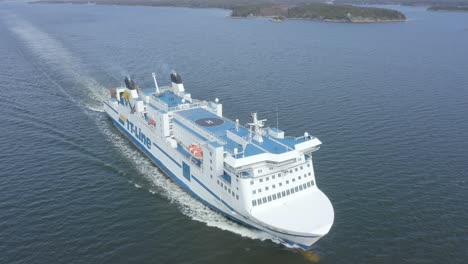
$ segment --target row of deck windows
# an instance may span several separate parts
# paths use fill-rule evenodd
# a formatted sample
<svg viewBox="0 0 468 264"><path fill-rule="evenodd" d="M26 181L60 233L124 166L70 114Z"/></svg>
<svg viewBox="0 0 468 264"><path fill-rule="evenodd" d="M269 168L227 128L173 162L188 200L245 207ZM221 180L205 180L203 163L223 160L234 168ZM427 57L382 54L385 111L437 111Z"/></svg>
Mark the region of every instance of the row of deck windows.
<svg viewBox="0 0 468 264"><path fill-rule="evenodd" d="M273 174L271 177L271 179L275 179L277 175L279 177L281 177L283 175L280 173L276 174L278 175ZM299 171L299 169L302 170L304 169L303 166L302 166L294 168L294 171ZM268 175L266 178L265 176L265 181L269 181L270 179L270 177ZM263 178L260 178L259 181L261 183L263 182ZM290 168L289 173L293 173L293 169L291 169ZM254 180L253 180L249 183L252 185L254 184ZM258 173L260 173L263 171L260 169L259 168ZM307 165L307 167L309 167L311 166L309 162ZM308 172L309 176L311 175L310 171L309 173Z"/></svg>
<svg viewBox="0 0 468 264"><path fill-rule="evenodd" d="M295 193L306 189L311 187L314 186L314 181L309 181L309 182L302 184L292 188L275 194L260 198L252 200L252 206L262 205L260 204L270 202Z"/></svg>
<svg viewBox="0 0 468 264"><path fill-rule="evenodd" d="M225 191L230 194L238 200L239 200L239 196L238 194L234 194L236 193L228 187L227 186L227 185L223 183L223 182L218 179L217 182L218 185L222 187L220 188L224 188Z"/></svg>
<svg viewBox="0 0 468 264"><path fill-rule="evenodd" d="M258 188L260 189L256 189L252 190L252 194L260 193L262 192L262 188ZM310 172L306 174L305 173L303 177L305 178L309 176L311 176L311 172ZM276 188L276 186L274 183L271 187L272 189ZM278 183L279 187L280 187L284 184L281 182ZM267 191L269 190L269 186L266 186L265 189L265 191ZM289 184L291 182L288 180L286 180L285 184ZM292 178L292 182L294 182L297 180L294 178ZM300 180L303 178L300 176L299 175L298 180Z"/></svg>

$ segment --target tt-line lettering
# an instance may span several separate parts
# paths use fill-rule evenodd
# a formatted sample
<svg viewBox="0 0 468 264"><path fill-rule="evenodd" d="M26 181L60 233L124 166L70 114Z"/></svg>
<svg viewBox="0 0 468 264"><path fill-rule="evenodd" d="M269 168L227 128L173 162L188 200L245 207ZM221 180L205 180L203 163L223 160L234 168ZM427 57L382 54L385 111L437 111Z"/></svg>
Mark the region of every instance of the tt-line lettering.
<svg viewBox="0 0 468 264"><path fill-rule="evenodd" d="M132 134L137 138L149 149L151 149L151 142L150 138L145 135L145 134L141 132L141 128L139 128L127 119L127 128L130 132Z"/></svg>

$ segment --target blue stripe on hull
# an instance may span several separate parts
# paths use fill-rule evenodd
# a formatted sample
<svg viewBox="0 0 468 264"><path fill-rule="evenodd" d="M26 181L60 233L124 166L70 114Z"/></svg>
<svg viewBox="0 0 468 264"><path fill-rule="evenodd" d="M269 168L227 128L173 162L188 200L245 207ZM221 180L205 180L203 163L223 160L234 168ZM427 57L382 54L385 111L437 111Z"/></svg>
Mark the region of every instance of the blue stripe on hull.
<svg viewBox="0 0 468 264"><path fill-rule="evenodd" d="M118 122L111 118L115 126L136 146L147 156L167 175L180 186L194 197L210 208L220 213L226 217L246 226L263 231L231 215L227 214L201 197L190 189L190 187L188 186L174 175L163 163L150 152L139 142L133 139L133 136ZM232 211L237 213L245 218L244 216L236 211L226 203L196 178L192 175L190 176L206 190L218 200L220 201ZM310 246L297 243L282 238L278 238L291 244L296 245L304 249L310 248L308 247ZM154 147L155 146L173 161L177 165L180 167L182 166L178 163L158 146L153 143ZM280 232L275 230L271 230L271 231L291 236L302 237L318 237L316 236L306 236L294 235Z"/></svg>

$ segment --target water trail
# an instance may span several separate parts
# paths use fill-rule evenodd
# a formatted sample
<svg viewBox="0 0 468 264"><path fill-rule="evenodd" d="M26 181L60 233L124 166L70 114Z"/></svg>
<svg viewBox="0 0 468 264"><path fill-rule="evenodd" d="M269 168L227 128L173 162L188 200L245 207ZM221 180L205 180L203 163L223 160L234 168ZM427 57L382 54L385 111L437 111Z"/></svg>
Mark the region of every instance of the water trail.
<svg viewBox="0 0 468 264"><path fill-rule="evenodd" d="M139 152L122 136L118 134L111 128L104 115L100 114L103 110L101 103L108 95L107 89L87 74L85 68L78 58L77 58L58 41L47 33L39 29L29 22L15 15L10 15L3 20L9 25L11 29L34 55L38 57L41 64L45 64L49 68L60 71L63 75L69 77L81 87L86 89L85 96L80 97L80 92L67 90L55 83L70 100L80 105L84 105L86 109L94 112L96 114L89 114L94 120L101 131L116 147L149 181L152 186L148 189L153 194L157 193L165 197L170 201L178 205L182 213L194 220L204 223L209 226L229 231L244 237L262 240L269 239L276 243L281 243L264 232L245 227L227 219L223 216L215 212L188 194L159 171L144 155ZM161 65L163 71L170 71L168 65ZM132 182L136 188L142 188L141 184ZM124 74L125 70L121 69L120 73ZM48 73L43 70L44 75Z"/></svg>
<svg viewBox="0 0 468 264"><path fill-rule="evenodd" d="M76 90L74 91L66 90L61 86L55 83L69 99L78 104L83 105L90 110L95 111L102 111L102 102L106 97L108 93L107 89L86 73L86 67L65 48L61 43L45 32L39 29L29 22L15 15L8 15L4 20L14 34L16 34L19 38L32 53L39 58L40 63L36 65L45 74L49 76L42 68L45 65L55 70L60 70L61 73L72 80L86 90ZM85 92L85 96L79 97L79 94Z"/></svg>

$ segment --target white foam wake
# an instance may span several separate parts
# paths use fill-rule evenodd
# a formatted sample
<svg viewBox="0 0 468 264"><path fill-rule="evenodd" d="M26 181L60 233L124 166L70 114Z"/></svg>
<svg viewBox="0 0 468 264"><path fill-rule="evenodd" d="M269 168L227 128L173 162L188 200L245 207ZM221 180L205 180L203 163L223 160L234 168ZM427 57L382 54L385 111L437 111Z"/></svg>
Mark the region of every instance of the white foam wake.
<svg viewBox="0 0 468 264"><path fill-rule="evenodd" d="M156 168L144 155L137 151L134 147L129 145L128 141L110 128L103 115L90 114L103 134L113 143L126 158L132 162L135 166L149 181L152 186L148 189L153 194L158 193L178 205L182 213L194 220L207 224L209 226L229 231L244 237L248 237L254 239L264 240L269 239L279 244L279 241L274 239L267 233L245 227L229 220L220 214L213 211L191 196L160 172ZM65 48L62 44L47 33L39 29L29 22L17 16L11 15L6 18L5 22L9 24L11 31L17 35L24 43L30 51L40 59L41 64L45 64L50 68L56 70L60 70L60 73L71 78L82 87L86 89L86 97L81 97L77 96L72 92L65 89L56 83L63 93L76 103L85 106L87 110L99 113L103 111L101 102L107 98L108 92L106 88L87 74L85 69L79 59L75 58L70 51ZM141 184L130 182L137 188L142 188Z"/></svg>

